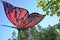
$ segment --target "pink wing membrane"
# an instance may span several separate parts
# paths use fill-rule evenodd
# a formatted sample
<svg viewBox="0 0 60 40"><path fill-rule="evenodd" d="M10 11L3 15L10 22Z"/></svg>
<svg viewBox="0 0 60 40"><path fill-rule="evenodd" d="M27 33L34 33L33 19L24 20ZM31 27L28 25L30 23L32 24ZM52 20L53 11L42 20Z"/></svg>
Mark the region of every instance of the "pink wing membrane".
<svg viewBox="0 0 60 40"><path fill-rule="evenodd" d="M29 13L26 9L22 8L16 7L6 2L2 1L3 3L6 15L11 22L13 24L18 27L23 28L27 28L31 27L35 25L42 20L45 16L42 15L37 13L33 13L29 15Z"/></svg>
<svg viewBox="0 0 60 40"><path fill-rule="evenodd" d="M4 6L4 8L6 15L11 22L12 23L17 26L15 16L14 18L15 12L13 9L13 6L10 4L6 2L2 1Z"/></svg>
<svg viewBox="0 0 60 40"><path fill-rule="evenodd" d="M18 27L21 27L22 28L24 27L25 24L24 22L28 18L28 16L29 15L28 12L25 9L22 9L20 10L21 11L19 17L17 19L18 20ZM18 11L17 11L18 12ZM18 13L17 14L18 14ZM18 16L18 15L17 16Z"/></svg>
<svg viewBox="0 0 60 40"><path fill-rule="evenodd" d="M16 25L18 27L23 27L24 24L23 24L26 19L27 19L28 15L29 15L27 10L22 8L15 7L12 5L8 3L3 1L4 8L7 16L9 20L10 20L12 24Z"/></svg>
<svg viewBox="0 0 60 40"><path fill-rule="evenodd" d="M26 28L31 27L35 25L41 21L44 17L43 15L36 13L32 14L30 14L31 19L29 20L25 20L28 22L26 26ZM30 21L30 22L29 23L29 21Z"/></svg>

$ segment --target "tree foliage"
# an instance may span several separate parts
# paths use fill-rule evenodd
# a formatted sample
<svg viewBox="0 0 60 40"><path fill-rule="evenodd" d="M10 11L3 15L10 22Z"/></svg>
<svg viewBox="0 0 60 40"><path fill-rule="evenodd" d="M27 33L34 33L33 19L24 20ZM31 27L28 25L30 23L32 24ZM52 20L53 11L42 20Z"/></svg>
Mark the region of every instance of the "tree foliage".
<svg viewBox="0 0 60 40"><path fill-rule="evenodd" d="M41 31L39 33L36 28L36 27L32 27L27 29L21 30L19 35L20 35L19 39L20 37L20 40L60 40L60 23L57 24L53 26L50 26L50 25L46 28L42 28L40 25L36 26L39 28L37 29ZM14 36L16 35L15 30L12 34L12 38L7 39L10 40L18 40L18 37Z"/></svg>
<svg viewBox="0 0 60 40"><path fill-rule="evenodd" d="M13 31L12 36L11 38L8 38L8 40L17 40L16 34L15 31Z"/></svg>
<svg viewBox="0 0 60 40"><path fill-rule="evenodd" d="M45 11L47 15L53 16L55 13L59 18L60 16L60 0L37 0L38 5L37 6L38 8L42 8L43 10L44 11Z"/></svg>

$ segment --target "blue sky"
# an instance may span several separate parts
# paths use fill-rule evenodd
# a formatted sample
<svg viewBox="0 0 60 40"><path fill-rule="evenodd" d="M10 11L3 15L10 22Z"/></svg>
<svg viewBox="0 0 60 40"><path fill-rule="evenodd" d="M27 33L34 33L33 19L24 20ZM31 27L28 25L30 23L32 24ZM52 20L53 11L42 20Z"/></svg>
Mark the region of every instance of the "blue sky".
<svg viewBox="0 0 60 40"><path fill-rule="evenodd" d="M2 26L1 25L4 24L4 25L7 24L5 25L15 26L12 24L11 23L7 18L5 14L5 13L1 0L0 1L0 36L0 40L6 40L12 36L13 35L11 35L14 30L15 30L17 34L19 32L15 29L9 28ZM45 14L45 12L41 9L36 7L37 5L37 4L36 0L18 0L20 1L16 0L3 0L10 3L14 5L15 6L24 8L28 10L30 12L28 13L37 12L41 14ZM47 27L49 25L54 25L58 23L58 18L55 14L53 17L47 16L38 24L44 27Z"/></svg>

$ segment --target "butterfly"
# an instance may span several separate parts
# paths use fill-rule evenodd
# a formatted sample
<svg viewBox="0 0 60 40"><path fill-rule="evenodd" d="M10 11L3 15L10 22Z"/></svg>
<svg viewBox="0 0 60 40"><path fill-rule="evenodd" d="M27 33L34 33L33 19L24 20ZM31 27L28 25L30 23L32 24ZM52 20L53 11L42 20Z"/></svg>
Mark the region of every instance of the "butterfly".
<svg viewBox="0 0 60 40"><path fill-rule="evenodd" d="M43 15L36 12L34 12L30 14L29 13L26 9L14 6L11 4L7 2L3 1L2 2L4 7L5 13L7 17L13 25L14 25L20 28L28 28L33 26L40 22L46 15Z"/></svg>

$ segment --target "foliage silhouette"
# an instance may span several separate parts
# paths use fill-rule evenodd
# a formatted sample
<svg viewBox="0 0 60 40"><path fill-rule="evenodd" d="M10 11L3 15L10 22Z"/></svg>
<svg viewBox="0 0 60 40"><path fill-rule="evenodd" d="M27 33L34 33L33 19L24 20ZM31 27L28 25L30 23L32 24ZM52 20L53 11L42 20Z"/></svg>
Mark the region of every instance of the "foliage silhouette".
<svg viewBox="0 0 60 40"><path fill-rule="evenodd" d="M39 25L36 26L39 28L40 32L37 32L39 31L35 28L37 27L33 27L26 29L20 31L20 40L56 40L60 39L60 24L59 26L60 23L57 24L53 26L50 26L50 24L47 28L43 28ZM17 40L17 37L16 37L14 32L13 31L12 38L8 40Z"/></svg>

